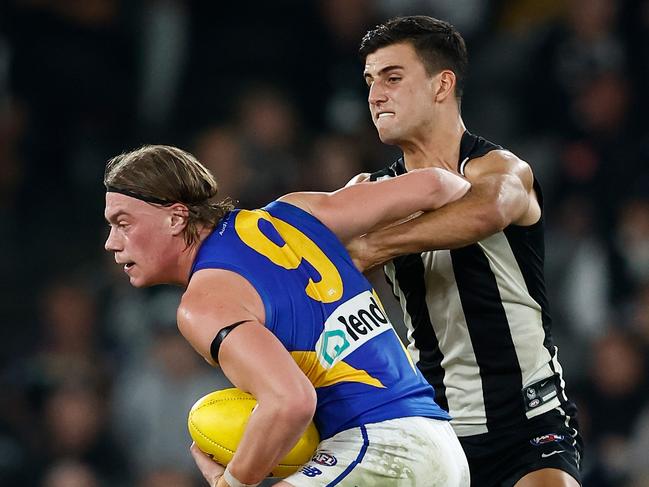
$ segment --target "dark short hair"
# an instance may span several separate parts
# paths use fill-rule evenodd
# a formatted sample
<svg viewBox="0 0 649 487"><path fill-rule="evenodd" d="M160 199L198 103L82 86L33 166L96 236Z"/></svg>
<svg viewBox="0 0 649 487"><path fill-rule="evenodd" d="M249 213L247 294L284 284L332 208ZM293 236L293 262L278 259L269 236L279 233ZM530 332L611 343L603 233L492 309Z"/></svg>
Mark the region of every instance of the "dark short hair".
<svg viewBox="0 0 649 487"><path fill-rule="evenodd" d="M450 23L427 16L406 16L397 17L377 26L366 33L361 42L359 51L362 61L366 60L367 56L384 47L400 43L410 43L421 60L428 74L433 75L447 68L456 74L456 96L459 101L463 95L464 84L468 63L468 57L465 42L460 33Z"/></svg>
<svg viewBox="0 0 649 487"><path fill-rule="evenodd" d="M189 210L189 218L184 233L186 244L191 245L199 240L199 225L214 227L223 216L232 210L233 206L228 199L215 204L210 201L217 195L218 187L213 175L191 154L176 147L161 145L147 145L133 151L121 154L108 161L104 176L104 184L107 190L123 193L145 201L167 206L177 203L183 203Z"/></svg>

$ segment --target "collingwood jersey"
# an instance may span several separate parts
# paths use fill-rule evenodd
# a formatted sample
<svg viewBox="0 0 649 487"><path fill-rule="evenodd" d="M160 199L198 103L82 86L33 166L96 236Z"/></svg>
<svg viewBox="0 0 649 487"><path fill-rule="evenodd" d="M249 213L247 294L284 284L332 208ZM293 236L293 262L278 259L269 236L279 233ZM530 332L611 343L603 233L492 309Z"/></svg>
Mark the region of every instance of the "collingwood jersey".
<svg viewBox="0 0 649 487"><path fill-rule="evenodd" d="M225 217L202 244L192 268L192 273L208 268L226 269L240 274L252 284L262 299L265 309L265 326L279 339L314 386L317 394L317 405L314 420L323 440L343 430L362 425L401 417L420 416L448 420L449 416L434 402L434 391L424 378L401 343L371 285L355 267L349 255L337 237L315 217L293 205L275 201L259 211L235 210Z"/></svg>
<svg viewBox="0 0 649 487"><path fill-rule="evenodd" d="M562 373L550 332L551 323L544 282L544 226L543 215L538 222L526 227L513 225L474 244L459 249L430 251L398 257L385 265L385 275L402 307L409 340L409 351L427 380L434 386L438 403L451 414L453 427L459 436L468 436L513 426L557 407L569 418L575 408L565 397ZM491 151L503 148L465 131L461 140L458 172L463 175L467 164ZM395 176L407 172L402 157L390 167L371 175L372 180ZM542 208L542 198L540 186L535 180L534 187Z"/></svg>

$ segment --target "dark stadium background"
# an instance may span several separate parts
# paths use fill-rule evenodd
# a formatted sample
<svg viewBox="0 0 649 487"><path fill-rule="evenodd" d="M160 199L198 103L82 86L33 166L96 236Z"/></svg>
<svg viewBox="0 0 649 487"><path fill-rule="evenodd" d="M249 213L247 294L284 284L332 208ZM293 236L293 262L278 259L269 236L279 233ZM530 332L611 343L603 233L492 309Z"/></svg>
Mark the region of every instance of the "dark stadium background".
<svg viewBox="0 0 649 487"><path fill-rule="evenodd" d="M220 1L142 0L1 0L0 5L0 279L0 484L4 486L89 487L101 486L176 487L204 485L189 456L185 417L194 399L226 383L194 354L175 331L174 312L180 290L169 288L134 291L102 246L107 230L103 218L102 168L109 157L147 143L175 144L193 152L218 175L224 193L253 208L293 189L333 190L360 171L379 168L392 160L397 152L379 144L368 115L361 65L355 51L366 29L396 14L425 13L452 21L466 37L472 62L462 112L469 129L509 148L530 163L544 188L547 225L547 272L556 339L572 396L579 403L585 444L585 487L649 487L649 388L649 124L649 1L577 0L328 0Z"/></svg>

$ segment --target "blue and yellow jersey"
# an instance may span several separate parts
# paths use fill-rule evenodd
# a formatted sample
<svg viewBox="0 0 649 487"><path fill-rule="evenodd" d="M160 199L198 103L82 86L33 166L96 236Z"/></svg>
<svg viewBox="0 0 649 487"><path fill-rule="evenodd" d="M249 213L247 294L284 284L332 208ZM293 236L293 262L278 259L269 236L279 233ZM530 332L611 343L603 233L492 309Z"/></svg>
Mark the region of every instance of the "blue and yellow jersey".
<svg viewBox="0 0 649 487"><path fill-rule="evenodd" d="M208 268L226 269L238 273L251 283L262 298L265 308L265 325L283 344L316 389L318 401L314 419L323 440L349 428L399 417L420 416L444 419L450 418L434 401L434 391L412 362L391 324L372 286L356 268L344 247L335 235L315 217L293 205L276 201L259 210L235 210L223 219L199 249L191 273Z"/></svg>

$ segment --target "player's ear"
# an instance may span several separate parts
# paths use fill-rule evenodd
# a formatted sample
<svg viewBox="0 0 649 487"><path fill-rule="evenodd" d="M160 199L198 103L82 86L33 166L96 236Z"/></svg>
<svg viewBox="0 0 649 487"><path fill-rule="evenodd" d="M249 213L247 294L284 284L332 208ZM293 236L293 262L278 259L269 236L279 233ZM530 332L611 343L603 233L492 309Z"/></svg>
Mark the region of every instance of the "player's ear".
<svg viewBox="0 0 649 487"><path fill-rule="evenodd" d="M454 72L450 70L442 70L434 79L434 95L436 101L441 102L448 98L449 96L453 96L456 84L456 76Z"/></svg>
<svg viewBox="0 0 649 487"><path fill-rule="evenodd" d="M171 214L170 225L173 236L177 235L183 232L187 225L189 216L189 212L188 208L184 205L180 203L176 203L170 207Z"/></svg>

